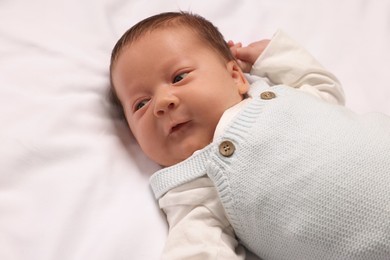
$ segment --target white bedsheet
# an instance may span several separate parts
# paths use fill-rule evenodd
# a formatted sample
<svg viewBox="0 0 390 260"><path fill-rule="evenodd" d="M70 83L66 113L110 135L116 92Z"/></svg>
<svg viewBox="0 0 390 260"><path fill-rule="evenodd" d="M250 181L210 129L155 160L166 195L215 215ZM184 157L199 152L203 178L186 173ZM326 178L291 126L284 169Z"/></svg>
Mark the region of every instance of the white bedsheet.
<svg viewBox="0 0 390 260"><path fill-rule="evenodd" d="M141 19L158 12L184 10L199 13L216 24L227 38L245 43L269 37L279 28L304 45L319 61L339 78L344 87L348 107L360 113L378 111L390 114L390 84L387 79L390 72L390 0L342 0L338 1L320 0L243 0L187 1L129 0L37 0L33 1L15 0L2 0L0 6L0 260L92 259L97 260L135 259L158 259L165 240L167 227L149 188L148 178L158 166L150 162L141 152L126 128L114 115L106 99L107 90L109 86L108 71L110 52L116 41L126 29Z"/></svg>

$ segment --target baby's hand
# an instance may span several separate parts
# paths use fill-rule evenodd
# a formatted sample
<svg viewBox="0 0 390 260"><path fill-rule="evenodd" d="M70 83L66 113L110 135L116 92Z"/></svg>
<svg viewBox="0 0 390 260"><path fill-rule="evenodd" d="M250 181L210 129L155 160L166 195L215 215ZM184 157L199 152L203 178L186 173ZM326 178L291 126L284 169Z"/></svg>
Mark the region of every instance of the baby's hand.
<svg viewBox="0 0 390 260"><path fill-rule="evenodd" d="M257 59L268 45L270 41L271 40L266 39L255 42L254 42L243 48L241 42L235 43L230 40L228 44L233 55L237 60L238 63L241 68L245 73L249 73L253 65Z"/></svg>

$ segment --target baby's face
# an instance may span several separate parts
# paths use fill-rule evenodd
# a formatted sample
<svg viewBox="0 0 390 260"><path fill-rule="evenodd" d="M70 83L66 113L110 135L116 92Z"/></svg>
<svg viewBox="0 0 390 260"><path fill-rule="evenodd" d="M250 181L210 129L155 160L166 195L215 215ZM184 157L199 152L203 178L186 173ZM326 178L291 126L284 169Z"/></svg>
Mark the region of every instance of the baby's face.
<svg viewBox="0 0 390 260"><path fill-rule="evenodd" d="M117 60L112 73L112 78L118 97L122 104L129 126L141 148L151 159L163 166L171 166L191 156L193 152L207 146L211 141L217 124L221 116L226 109L241 101L248 88L248 84L243 74L234 61L226 62L217 53L204 43L189 29L180 27L172 27L170 28L158 29L146 34L124 49Z"/></svg>

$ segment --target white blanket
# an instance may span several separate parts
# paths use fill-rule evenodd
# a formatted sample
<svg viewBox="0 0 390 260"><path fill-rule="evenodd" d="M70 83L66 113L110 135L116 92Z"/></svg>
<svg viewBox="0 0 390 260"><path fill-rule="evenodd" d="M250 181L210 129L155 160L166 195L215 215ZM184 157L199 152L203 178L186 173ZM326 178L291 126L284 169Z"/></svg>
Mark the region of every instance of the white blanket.
<svg viewBox="0 0 390 260"><path fill-rule="evenodd" d="M390 0L342 0L338 1L320 0L241 0L190 1L156 0L34 0L2 0L0 5L0 259L9 260L90 259L99 260L134 259L158 259L166 237L167 227L149 188L148 178L158 167L144 156L123 123L115 115L106 98L109 86L108 69L111 50L117 39L134 23L150 15L165 11L185 10L201 14L218 26L226 38L245 43L270 37L279 27L308 49L321 63L339 78L344 87L348 107L360 113L375 111L390 114L390 84L388 78L390 70Z"/></svg>

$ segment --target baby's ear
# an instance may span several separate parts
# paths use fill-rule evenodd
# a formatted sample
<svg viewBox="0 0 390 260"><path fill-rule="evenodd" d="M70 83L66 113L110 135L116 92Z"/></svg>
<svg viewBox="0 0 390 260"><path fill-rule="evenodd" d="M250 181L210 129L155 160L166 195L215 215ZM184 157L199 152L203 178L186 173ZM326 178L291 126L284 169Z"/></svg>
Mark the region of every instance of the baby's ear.
<svg viewBox="0 0 390 260"><path fill-rule="evenodd" d="M247 93L249 88L249 83L246 78L243 72L240 67L236 61L232 60L227 63L227 68L232 78L236 84L236 85L238 88L240 94L243 95Z"/></svg>

